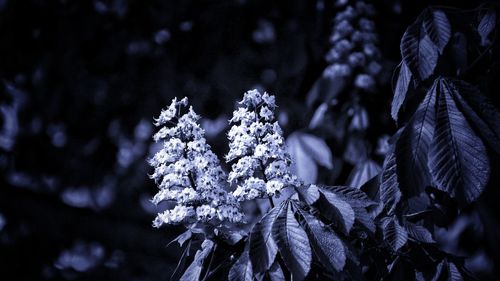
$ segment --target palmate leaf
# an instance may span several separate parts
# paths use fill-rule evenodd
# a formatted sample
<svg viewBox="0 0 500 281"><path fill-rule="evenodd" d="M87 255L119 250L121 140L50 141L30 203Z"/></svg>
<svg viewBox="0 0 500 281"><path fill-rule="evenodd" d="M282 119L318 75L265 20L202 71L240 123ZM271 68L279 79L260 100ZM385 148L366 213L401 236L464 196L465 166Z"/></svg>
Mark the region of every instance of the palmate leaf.
<svg viewBox="0 0 500 281"><path fill-rule="evenodd" d="M249 258L249 254L248 250L245 249L245 250L234 264L230 270L229 272L228 279L230 281L252 281L253 279L253 271L251 262Z"/></svg>
<svg viewBox="0 0 500 281"><path fill-rule="evenodd" d="M405 227L409 237L410 238L417 241L424 243L435 243L431 233L424 227L420 225L415 224L408 222L406 222Z"/></svg>
<svg viewBox="0 0 500 281"><path fill-rule="evenodd" d="M384 162L383 167L383 171L380 180L379 194L381 202L384 204L384 207L389 215L394 213L402 195L399 186L397 171L397 167L396 158L393 146L388 153Z"/></svg>
<svg viewBox="0 0 500 281"><path fill-rule="evenodd" d="M180 279L180 281L195 281L200 279L200 275L203 269L203 265L205 260L208 256L214 247L214 243L210 240L204 240L201 246L201 249L196 252L193 262L190 265L186 270Z"/></svg>
<svg viewBox="0 0 500 281"><path fill-rule="evenodd" d="M391 114L392 118L396 121L398 120L398 114L403 103L404 103L412 77L410 70L404 61L402 61L400 69L398 79L396 83L396 86L394 90L394 96L392 101L391 110Z"/></svg>
<svg viewBox="0 0 500 281"><path fill-rule="evenodd" d="M290 135L287 140L287 148L293 160L292 171L307 183L312 183L316 181L317 171L317 165L325 167L329 169L333 168L333 158L330 149L324 140L313 135L299 132L295 132Z"/></svg>
<svg viewBox="0 0 500 281"><path fill-rule="evenodd" d="M376 231L375 230L375 225L373 220L373 216L369 213L367 209L372 208L379 204L370 199L364 192L359 189L346 186L320 186L321 190L329 191L334 193L344 201L348 203L354 212L355 220L372 232Z"/></svg>
<svg viewBox="0 0 500 281"><path fill-rule="evenodd" d="M296 188L296 190L298 194L301 199L302 200L309 205L313 204L319 199L320 195L318 187L315 185L311 184L306 188L301 186L301 187Z"/></svg>
<svg viewBox="0 0 500 281"><path fill-rule="evenodd" d="M280 265L277 261L275 261L267 273L268 273L269 279L272 281L280 281L285 280L284 274L282 269Z"/></svg>
<svg viewBox="0 0 500 281"><path fill-rule="evenodd" d="M278 250L278 248L272 236L272 228L282 210L286 205L286 200L278 206L272 209L265 215L262 218L252 229L249 242L250 243L249 254L252 265L255 272L264 272L270 268L274 261Z"/></svg>
<svg viewBox="0 0 500 281"><path fill-rule="evenodd" d="M451 36L451 26L449 21L446 15L442 10L438 10L430 8L425 11L423 15L423 27L426 33L434 44L438 47L440 53L442 53L445 47L449 41Z"/></svg>
<svg viewBox="0 0 500 281"><path fill-rule="evenodd" d="M355 218L355 214L353 209L350 204L334 193L324 189L321 189L321 194L318 207L322 215L331 220L343 233L347 235L351 229L354 223Z"/></svg>
<svg viewBox="0 0 500 281"><path fill-rule="evenodd" d="M442 261L436 266L436 270L432 279L432 281L444 280L453 281L463 281L464 279L462 275L455 264L446 259Z"/></svg>
<svg viewBox="0 0 500 281"><path fill-rule="evenodd" d="M337 271L342 271L346 262L346 255L343 243L335 233L314 216L304 210L299 208L299 212L307 224L308 232L314 252L326 269L333 268Z"/></svg>
<svg viewBox="0 0 500 281"><path fill-rule="evenodd" d="M477 31L481 38L481 46L485 46L489 44L490 42L488 39L489 36L494 29L496 24L496 12L493 10L488 9L485 13L484 12L481 16L479 23L477 27Z"/></svg>
<svg viewBox="0 0 500 281"><path fill-rule="evenodd" d="M395 150L396 154L397 171L399 184L404 187L403 193L409 197L417 195L424 191L425 187L431 184L431 177L428 170L428 153L430 144L431 144L435 126L436 102L438 83L435 82L429 90L424 99L409 122L403 130L397 141Z"/></svg>
<svg viewBox="0 0 500 281"><path fill-rule="evenodd" d="M357 221L367 229L373 233L376 231L376 227L374 221L374 216L376 215L371 215L366 209L361 207L351 206L354 212L355 216L355 220Z"/></svg>
<svg viewBox="0 0 500 281"><path fill-rule="evenodd" d="M380 165L371 159L368 159L364 161L357 164L351 172L349 176L347 181L347 185L351 187L359 188L368 181L374 177L378 175L381 170Z"/></svg>
<svg viewBox="0 0 500 281"><path fill-rule="evenodd" d="M471 125L475 128L477 133L481 135L484 141L494 150L500 155L500 113L486 97L480 93L477 88L463 81L450 81L450 85L454 87L455 93L459 92L453 96L460 109L464 114Z"/></svg>
<svg viewBox="0 0 500 281"><path fill-rule="evenodd" d="M332 192L343 199L343 200L348 202L351 206L364 207L362 208L373 206L378 204L369 198L367 194L359 189L346 186L335 185L333 186L327 186L321 185L319 189Z"/></svg>
<svg viewBox="0 0 500 281"><path fill-rule="evenodd" d="M458 95L455 90L450 81L444 79L440 79L440 93L438 101L435 131L431 148L429 152L429 168L434 181L439 189L448 192L451 196L456 198L458 202L467 204L476 200L482 192L488 181L490 172L489 161L486 153L486 149L481 140L474 132L463 115L458 109L451 95Z"/></svg>
<svg viewBox="0 0 500 281"><path fill-rule="evenodd" d="M274 224L272 230L272 235L278 246L281 257L292 275L292 280L304 280L311 268L312 254L309 240L305 231L296 220L290 204L286 201L286 208L283 208L278 218Z"/></svg>
<svg viewBox="0 0 500 281"><path fill-rule="evenodd" d="M394 251L397 251L406 244L408 238L408 234L404 228L400 225L396 217L394 216L392 217L384 217L381 222L382 232L385 240Z"/></svg>
<svg viewBox="0 0 500 281"><path fill-rule="evenodd" d="M427 34L423 30L422 26L418 22L409 26L402 38L400 48L404 63L407 65L413 75L418 80L425 80L433 73L437 64L438 56L438 49Z"/></svg>

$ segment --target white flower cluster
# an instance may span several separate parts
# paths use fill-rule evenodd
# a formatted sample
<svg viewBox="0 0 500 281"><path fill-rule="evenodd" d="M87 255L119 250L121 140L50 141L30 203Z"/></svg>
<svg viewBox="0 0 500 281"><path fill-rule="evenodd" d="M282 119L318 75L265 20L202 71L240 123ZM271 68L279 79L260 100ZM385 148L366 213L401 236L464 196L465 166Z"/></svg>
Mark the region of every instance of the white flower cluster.
<svg viewBox="0 0 500 281"><path fill-rule="evenodd" d="M173 98L171 105L167 109L162 111L155 124L161 128L153 137L156 142L163 141L163 148L155 154L149 161L155 172L151 175L161 190L154 197L152 202L156 204L166 200L175 202L176 206L172 209L159 214L154 221L154 226L159 227L163 224L172 224L202 222L216 225L224 221L235 223L243 222L243 215L240 210L239 204L235 197L223 188L227 186L226 175L220 165L219 161L204 138L204 132L198 123L199 117L190 106L186 113L182 114L189 101L185 98L179 101Z"/></svg>
<svg viewBox="0 0 500 281"><path fill-rule="evenodd" d="M228 134L230 150L226 156L226 162L233 162L232 168L228 178L229 183L238 185L232 194L240 201L249 200L271 196L279 196L281 190L287 187L300 185L297 178L289 172L290 158L285 149L282 131L278 123L274 121L275 97L266 93L262 94L256 90L252 90L245 93L243 98L240 102L241 107L234 111L233 116L229 123L233 124Z"/></svg>
<svg viewBox="0 0 500 281"><path fill-rule="evenodd" d="M380 52L376 45L378 40L373 20L368 19L375 14L374 7L361 1L357 1L354 6L346 6L344 10L336 15L334 21L332 34L330 38L332 47L325 57L329 64L323 73L324 77L328 77L332 78L337 77L348 78L353 77L355 87L367 91L373 91L376 85L376 77L381 73L382 67L379 62L380 58ZM345 5L348 1L338 1L337 5Z"/></svg>

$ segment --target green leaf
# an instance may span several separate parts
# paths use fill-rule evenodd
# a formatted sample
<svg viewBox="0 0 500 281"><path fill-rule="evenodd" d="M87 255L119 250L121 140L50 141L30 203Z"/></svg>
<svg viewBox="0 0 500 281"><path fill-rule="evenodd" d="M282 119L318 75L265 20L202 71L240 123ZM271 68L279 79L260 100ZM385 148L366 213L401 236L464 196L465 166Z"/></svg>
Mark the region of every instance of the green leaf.
<svg viewBox="0 0 500 281"><path fill-rule="evenodd" d="M187 230L178 236L177 237L167 244L167 247L171 244L175 242L178 242L180 246L181 247L182 247L184 243L192 237L192 231L189 229Z"/></svg>
<svg viewBox="0 0 500 281"><path fill-rule="evenodd" d="M199 280L201 273L203 269L203 265L205 260L212 251L214 247L214 243L210 240L204 240L201 246L201 249L196 252L193 262L190 265L186 270L180 279L180 281L192 281Z"/></svg>
<svg viewBox="0 0 500 281"><path fill-rule="evenodd" d="M319 220L305 210L299 209L299 213L304 219L308 227L308 233L311 240L314 252L318 257L320 262L324 265L326 269L333 267L337 271L342 271L346 262L346 256L344 246L340 238L331 229L326 226Z"/></svg>
<svg viewBox="0 0 500 281"><path fill-rule="evenodd" d="M373 206L378 204L371 200L366 193L359 189L347 186L342 186L336 185L334 186L321 186L321 189L332 192L346 201L352 206L363 207L368 207Z"/></svg>
<svg viewBox="0 0 500 281"><path fill-rule="evenodd" d="M411 119L408 125L403 129L401 134L396 143L396 156L398 180L401 186L406 187L402 192L409 197L418 195L423 192L426 186L431 184L431 177L428 168L428 153L432 140L434 132L436 111L435 110L438 84L436 81L428 92Z"/></svg>
<svg viewBox="0 0 500 281"><path fill-rule="evenodd" d="M281 211L286 205L286 200L278 206L272 209L265 215L262 218L253 228L251 232L249 241L250 245L249 253L253 268L255 272L264 272L270 268L274 261L278 250L276 243L272 236L272 231L273 225L276 221Z"/></svg>
<svg viewBox="0 0 500 281"><path fill-rule="evenodd" d="M279 262L275 261L271 267L268 272L269 278L272 281L280 281L285 280L284 274Z"/></svg>
<svg viewBox="0 0 500 281"><path fill-rule="evenodd" d="M311 184L306 188L303 187L303 186L296 188L297 193L298 193L300 198L306 203L309 205L313 204L319 199L320 195L317 185Z"/></svg>
<svg viewBox="0 0 500 281"><path fill-rule="evenodd" d="M343 200L349 204L354 211L355 219L369 230L373 232L375 231L375 225L373 221L373 216L368 213L367 208L373 207L379 204L370 199L367 194L359 189L346 186L321 186L320 189L328 192L332 192L338 196Z"/></svg>
<svg viewBox="0 0 500 281"><path fill-rule="evenodd" d="M333 168L333 158L330 149L323 139L320 138L313 135L299 132L295 132L290 135L287 140L287 148L293 161L292 170L296 175L307 183L312 183L316 181L317 171L317 165L325 167L329 169Z"/></svg>
<svg viewBox="0 0 500 281"><path fill-rule="evenodd" d="M288 268L292 275L292 280L304 280L310 270L311 266L312 254L310 244L307 235L295 218L290 204L286 204L287 208L283 208L277 220L273 226L272 235L278 246L280 254L285 264Z"/></svg>
<svg viewBox="0 0 500 281"><path fill-rule="evenodd" d="M464 280L456 265L452 262L447 262L448 268L448 280L453 281L462 281Z"/></svg>
<svg viewBox="0 0 500 281"><path fill-rule="evenodd" d="M449 21L445 13L441 10L437 10L430 8L425 11L423 15L423 27L425 31L431 40L438 48L441 54L449 41L451 36L451 26Z"/></svg>
<svg viewBox="0 0 500 281"><path fill-rule="evenodd" d="M415 224L408 222L406 222L405 227L409 237L417 241L424 243L435 243L431 233L424 227L420 225Z"/></svg>
<svg viewBox="0 0 500 281"><path fill-rule="evenodd" d="M477 29L477 31L481 38L481 46L485 46L490 44L491 43L488 38L491 33L494 29L496 24L496 12L490 9L481 15L481 16Z"/></svg>
<svg viewBox="0 0 500 281"><path fill-rule="evenodd" d="M408 66L414 76L421 81L426 79L431 75L432 75L437 64L438 56L438 49L429 37L422 29L421 25L417 23L414 23L406 30L401 41L400 48L404 63Z"/></svg>
<svg viewBox="0 0 500 281"><path fill-rule="evenodd" d="M364 161L357 164L351 172L348 178L347 183L348 186L354 187L359 189L360 187L374 177L378 175L381 170L381 168L379 164L370 159Z"/></svg>
<svg viewBox="0 0 500 281"><path fill-rule="evenodd" d="M348 234L352 227L354 223L355 217L354 211L350 205L340 197L334 193L323 189L321 191L322 196L320 197L318 209L319 207L321 214L331 220L340 230L346 234Z"/></svg>
<svg viewBox="0 0 500 281"><path fill-rule="evenodd" d="M383 165L383 171L380 180L380 199L383 204L389 215L394 213L402 195L399 186L397 171L396 156L395 158L394 148L391 148L387 155Z"/></svg>
<svg viewBox="0 0 500 281"><path fill-rule="evenodd" d="M361 207L351 206L354 210L355 216L356 221L357 221L371 232L375 232L376 229L374 221L374 217L368 213L366 209Z"/></svg>
<svg viewBox="0 0 500 281"><path fill-rule="evenodd" d="M456 198L459 203L466 204L473 202L480 196L486 185L489 179L490 170L489 161L486 153L486 149L481 140L474 132L463 115L458 109L452 97L459 94L449 81L441 78L440 83L441 94L438 100L438 106L436 124L432 147L430 150L429 167L435 183L438 189L448 192L452 197Z"/></svg>
<svg viewBox="0 0 500 281"><path fill-rule="evenodd" d="M455 93L459 93L452 96L456 99L455 100L467 119L476 130L477 133L481 135L484 141L494 150L500 155L500 113L486 97L475 87L463 81L453 81L452 85L455 89Z"/></svg>
<svg viewBox="0 0 500 281"><path fill-rule="evenodd" d="M249 254L248 250L245 250L231 268L229 272L228 279L230 281L252 281L253 279L253 273L252 266L251 262L249 258Z"/></svg>
<svg viewBox="0 0 500 281"><path fill-rule="evenodd" d="M406 98L406 96L412 77L410 70L403 60L402 60L397 82L394 91L394 96L392 101L391 110L391 114L392 118L396 121L398 120L398 114L403 103Z"/></svg>
<svg viewBox="0 0 500 281"><path fill-rule="evenodd" d="M407 243L408 235L404 228L400 225L396 217L386 217L382 219L382 230L384 239L394 251L397 251Z"/></svg>

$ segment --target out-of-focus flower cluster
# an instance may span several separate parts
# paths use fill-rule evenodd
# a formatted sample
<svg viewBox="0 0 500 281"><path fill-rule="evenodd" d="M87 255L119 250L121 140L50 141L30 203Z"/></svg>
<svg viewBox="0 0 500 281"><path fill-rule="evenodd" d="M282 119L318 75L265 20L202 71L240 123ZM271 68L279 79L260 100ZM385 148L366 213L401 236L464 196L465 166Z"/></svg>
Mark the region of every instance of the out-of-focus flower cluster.
<svg viewBox="0 0 500 281"><path fill-rule="evenodd" d="M162 111L155 124L160 130L152 137L156 142L163 141L163 147L150 160L150 165L154 167L154 172L151 176L159 186L160 190L154 197L152 201L156 204L166 200L176 202L176 207L159 214L154 221L154 226L158 227L165 223L172 224L202 222L216 226L225 221L236 223L243 221L243 215L240 210L239 203L231 193L226 191L227 184L226 175L222 169L218 159L206 142L203 130L197 121L201 118L190 107L184 115L180 112L186 110L189 101L185 98L179 101L174 99L169 107Z"/></svg>
<svg viewBox="0 0 500 281"><path fill-rule="evenodd" d="M344 10L336 14L333 23L333 28L330 40L332 47L326 55L326 59L330 65L323 72L323 77L335 78L337 77L353 79L354 87L367 91L373 91L377 83L376 78L382 70L382 66L379 62L380 58L380 51L376 45L378 40L374 22L370 19L375 13L374 7L358 0L353 6L347 5ZM343 6L349 1L337 1L337 6Z"/></svg>
<svg viewBox="0 0 500 281"><path fill-rule="evenodd" d="M227 180L238 187L232 192L239 201L249 200L271 196L279 196L280 192L286 187L299 185L297 178L291 174L289 169L291 162L290 157L285 149L282 131L278 123L274 119L274 111L276 107L274 96L267 93L262 94L256 90L252 90L245 93L243 99L238 103L242 106L233 112L233 116L229 123L233 124L228 134L230 150L226 156L226 161L233 163Z"/></svg>

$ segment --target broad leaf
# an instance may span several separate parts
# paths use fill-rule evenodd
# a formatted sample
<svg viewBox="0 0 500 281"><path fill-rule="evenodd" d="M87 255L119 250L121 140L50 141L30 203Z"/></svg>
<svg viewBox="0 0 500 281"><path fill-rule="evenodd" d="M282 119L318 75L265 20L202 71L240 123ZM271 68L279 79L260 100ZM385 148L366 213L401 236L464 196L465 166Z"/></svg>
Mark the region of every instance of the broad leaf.
<svg viewBox="0 0 500 281"><path fill-rule="evenodd" d="M210 240L204 240L201 246L201 249L196 252L193 262L190 265L186 270L180 279L180 281L195 281L200 279L200 275L202 271L204 262L211 252L214 247L214 243Z"/></svg>
<svg viewBox="0 0 500 281"><path fill-rule="evenodd" d="M314 129L318 127L324 123L325 114L327 113L328 109L328 104L326 103L322 103L316 110L309 124L309 129Z"/></svg>
<svg viewBox="0 0 500 281"><path fill-rule="evenodd" d="M394 96L392 101L391 110L391 114L392 118L396 121L398 120L398 114L403 103L404 103L412 77L410 70L403 60L401 65L398 78L394 92Z"/></svg>
<svg viewBox="0 0 500 281"><path fill-rule="evenodd" d="M367 194L359 189L346 186L341 186L335 185L337 186L321 186L321 190L327 190L333 192L338 196L339 196L353 206L362 207L369 207L378 204L369 198Z"/></svg>
<svg viewBox="0 0 500 281"><path fill-rule="evenodd" d="M396 217L386 217L382 219L382 226L381 224L384 239L394 251L397 251L406 244L408 237L406 230L400 225Z"/></svg>
<svg viewBox="0 0 500 281"><path fill-rule="evenodd" d="M251 262L249 258L249 254L247 250L245 250L234 264L230 270L229 272L228 279L230 281L252 281L253 279L253 273L252 266Z"/></svg>
<svg viewBox="0 0 500 281"><path fill-rule="evenodd" d="M438 264L436 268L436 271L432 279L432 281L444 280L453 281L462 281L464 280L461 273L460 272L455 264L445 259Z"/></svg>
<svg viewBox="0 0 500 281"><path fill-rule="evenodd" d="M306 188L301 186L301 187L296 188L297 193L298 193L300 198L309 205L313 204L319 199L320 195L319 190L317 186L313 184L311 184Z"/></svg>
<svg viewBox="0 0 500 281"><path fill-rule="evenodd" d="M494 29L496 24L496 14L494 10L488 10L481 16L477 29L477 31L481 38L481 46L485 46L491 43L490 42L488 38L491 33Z"/></svg>
<svg viewBox="0 0 500 281"><path fill-rule="evenodd" d="M453 97L471 125L475 128L477 133L481 135L484 141L488 143L490 148L494 149L500 155L500 113L491 103L476 87L461 81L454 81L452 85L456 93Z"/></svg>
<svg viewBox="0 0 500 281"><path fill-rule="evenodd" d="M476 200L482 192L488 181L490 172L489 161L486 154L486 150L480 138L476 135L462 114L458 109L451 95L457 95L453 86L446 79L441 79L440 84L441 94L438 100L438 106L435 132L429 158L429 167L435 183L437 184L437 188L447 192L461 203L470 203Z"/></svg>
<svg viewBox="0 0 500 281"><path fill-rule="evenodd" d="M423 21L423 27L425 31L431 40L438 48L441 54L449 41L451 36L451 28L450 23L446 15L443 11L439 10L431 9L427 9L424 14Z"/></svg>
<svg viewBox="0 0 500 281"><path fill-rule="evenodd" d="M431 177L428 170L428 156L429 147L432 141L433 133L435 125L435 113L437 90L438 86L435 82L419 106L409 123L403 130L396 143L396 156L398 179L400 185L404 187L403 193L410 197L420 194L426 186L431 184Z"/></svg>
<svg viewBox="0 0 500 281"><path fill-rule="evenodd" d="M362 225L367 229L372 232L375 232L376 228L374 221L374 216L368 213L366 209L361 207L352 206L352 208L355 214L355 219Z"/></svg>
<svg viewBox="0 0 500 281"><path fill-rule="evenodd" d="M317 167L315 162L313 159L304 148L297 134L300 133L293 133L286 139L286 146L289 153L292 159L292 163L291 170L295 174L306 183L315 183L317 176Z"/></svg>
<svg viewBox="0 0 500 281"><path fill-rule="evenodd" d="M288 137L287 142L287 148L293 160L292 171L307 183L311 183L315 182L317 174L317 165L323 166L329 169L333 168L331 151L323 139L317 137L312 135L298 132L295 132Z"/></svg>
<svg viewBox="0 0 500 281"><path fill-rule="evenodd" d="M360 131L365 131L369 126L369 118L368 113L365 108L361 107L362 106L358 106L354 109L354 113L348 128L350 132L356 130Z"/></svg>
<svg viewBox="0 0 500 281"><path fill-rule="evenodd" d="M272 228L280 213L286 204L283 202L282 204L272 209L265 215L262 218L253 228L251 232L249 241L250 245L249 253L253 268L255 272L263 272L269 269L275 259L278 249L275 241L272 236Z"/></svg>
<svg viewBox="0 0 500 281"><path fill-rule="evenodd" d="M273 224L272 235L278 246L280 254L285 264L288 268L292 275L292 280L304 280L311 268L312 254L310 244L307 235L295 218L290 204L285 204L288 206L282 209L277 221Z"/></svg>
<svg viewBox="0 0 500 281"><path fill-rule="evenodd" d="M354 211L350 205L350 204L334 193L323 189L321 192L322 196L320 197L318 209L319 207L321 214L331 220L340 230L346 234L348 234L354 223L355 217Z"/></svg>
<svg viewBox="0 0 500 281"><path fill-rule="evenodd" d="M436 269L434 275L432 279L432 281L436 281L439 280L442 274L445 261L444 260L440 262L436 267Z"/></svg>
<svg viewBox="0 0 500 281"><path fill-rule="evenodd" d="M407 222L405 225L405 227L409 237L410 238L423 243L435 243L431 233L424 227L423 226Z"/></svg>
<svg viewBox="0 0 500 281"><path fill-rule="evenodd" d="M299 209L299 213L304 219L308 227L308 233L312 243L314 253L318 256L320 262L327 268L333 267L336 271L342 271L346 261L346 256L343 244L339 237L329 228L326 226L319 220L305 210Z"/></svg>
<svg viewBox="0 0 500 281"><path fill-rule="evenodd" d="M361 186L374 177L378 175L381 170L381 166L369 158L365 161L357 164L351 172L348 178L347 183L348 186L354 187L359 189Z"/></svg>
<svg viewBox="0 0 500 281"><path fill-rule="evenodd" d="M267 273L269 273L268 274L270 281L280 281L285 280L284 274L282 269L280 265L277 261L275 261Z"/></svg>
<svg viewBox="0 0 500 281"><path fill-rule="evenodd" d="M175 242L178 242L180 247L182 247L185 242L189 240L192 236L193 232L189 229L187 230L178 236L170 242L167 245L167 247L171 244Z"/></svg>
<svg viewBox="0 0 500 281"><path fill-rule="evenodd" d="M429 37L422 29L421 24L412 24L405 32L401 41L400 48L404 63L408 66L414 76L419 80L425 80L432 74L437 64L438 56L438 49Z"/></svg>
<svg viewBox="0 0 500 281"><path fill-rule="evenodd" d="M332 159L332 155L330 149L323 139L310 134L301 133L299 136L300 141L304 149L317 164L324 167L329 169L333 168Z"/></svg>
<svg viewBox="0 0 500 281"><path fill-rule="evenodd" d="M389 153L388 153L384 162L382 174L380 180L380 188L379 194L381 202L384 204L384 208L386 209L388 214L392 214L395 210L399 201L400 201L402 195L399 186L398 178L397 173L397 167L396 160L393 147Z"/></svg>
<svg viewBox="0 0 500 281"><path fill-rule="evenodd" d="M455 264L452 262L447 262L448 268L448 280L453 281L462 281L464 280L461 273L459 271Z"/></svg>

